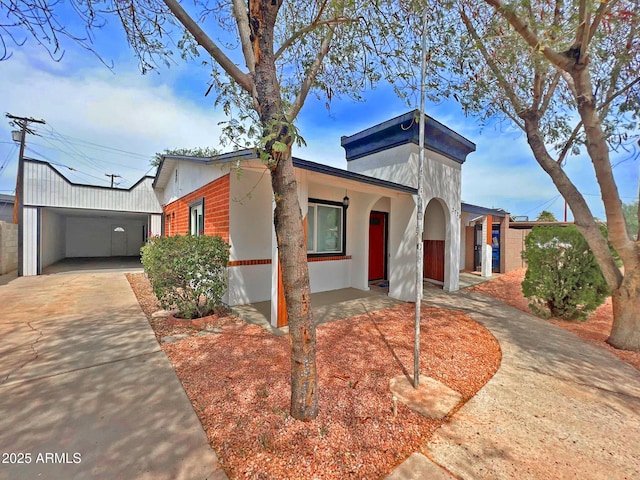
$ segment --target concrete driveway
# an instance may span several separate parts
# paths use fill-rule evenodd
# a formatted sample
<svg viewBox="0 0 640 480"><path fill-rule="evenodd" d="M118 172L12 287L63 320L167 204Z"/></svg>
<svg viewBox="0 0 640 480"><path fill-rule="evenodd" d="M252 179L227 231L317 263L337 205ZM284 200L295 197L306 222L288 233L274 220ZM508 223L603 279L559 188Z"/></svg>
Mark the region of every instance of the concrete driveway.
<svg viewBox="0 0 640 480"><path fill-rule="evenodd" d="M444 425L437 431L427 447L431 459L459 479L581 479L606 480L640 479L640 372L605 350L583 341L578 337L547 322L507 306L488 296L461 291L453 294L427 289L425 299L428 305L462 310L489 329L499 342L502 350L502 363L496 375Z"/></svg>
<svg viewBox="0 0 640 480"><path fill-rule="evenodd" d="M123 273L85 273L16 278L0 287L0 479L217 479L226 478L186 395L167 358L161 350L147 321Z"/></svg>

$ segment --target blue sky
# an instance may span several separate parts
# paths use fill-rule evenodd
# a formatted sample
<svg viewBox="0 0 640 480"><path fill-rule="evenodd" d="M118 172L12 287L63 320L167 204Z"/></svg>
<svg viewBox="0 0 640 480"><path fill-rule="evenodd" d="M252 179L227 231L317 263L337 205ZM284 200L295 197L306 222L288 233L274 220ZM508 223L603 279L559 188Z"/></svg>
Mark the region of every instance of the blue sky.
<svg viewBox="0 0 640 480"><path fill-rule="evenodd" d="M104 174L120 174L121 186L129 186L146 173L153 174L149 162L155 152L174 147L219 146L220 129L218 122L225 119L221 109L214 108L212 95L205 97L209 72L197 62L190 64L179 61L170 67L143 76L118 27L114 26L96 35L96 48L107 62L114 61L113 71L109 70L92 54L67 42L63 61L55 62L30 39L22 48L13 48L13 57L0 63L0 89L3 93L2 113L45 119L48 125L35 127L40 136L28 136L26 155L56 163L61 172L75 182L107 185L109 180ZM532 219L543 209L550 210L561 220L564 202L548 177L536 163L523 135L498 124L481 128L474 118L464 116L454 101L427 105L427 113L477 144L477 151L469 155L463 167L463 201L488 207L503 208L515 215L527 215ZM339 137L351 134L413 109L397 98L390 86L382 85L366 93L364 103L334 98L330 113L325 107L325 102L310 95L297 123L308 146L293 152L298 157L342 168L347 168ZM594 215L604 219L598 188L588 156L569 158L567 171L591 206ZM7 119L1 118L0 127L0 193L13 193L18 155ZM615 161L627 159L614 169L623 201L630 202L638 197L639 155L624 154L615 157Z"/></svg>

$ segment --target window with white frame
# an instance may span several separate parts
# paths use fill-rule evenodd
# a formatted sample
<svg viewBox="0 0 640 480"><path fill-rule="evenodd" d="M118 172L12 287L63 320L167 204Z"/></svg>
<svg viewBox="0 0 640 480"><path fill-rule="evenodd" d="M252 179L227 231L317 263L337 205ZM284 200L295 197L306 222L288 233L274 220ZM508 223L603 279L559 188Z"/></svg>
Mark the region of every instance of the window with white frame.
<svg viewBox="0 0 640 480"><path fill-rule="evenodd" d="M312 255L316 254L320 255L325 254L338 254L343 255L345 251L344 220L345 222L344 208L342 204L337 202L327 202L309 199L308 208L307 238L308 254Z"/></svg>
<svg viewBox="0 0 640 480"><path fill-rule="evenodd" d="M196 236L200 235L204 235L204 203L203 198L197 201L190 204L190 234Z"/></svg>

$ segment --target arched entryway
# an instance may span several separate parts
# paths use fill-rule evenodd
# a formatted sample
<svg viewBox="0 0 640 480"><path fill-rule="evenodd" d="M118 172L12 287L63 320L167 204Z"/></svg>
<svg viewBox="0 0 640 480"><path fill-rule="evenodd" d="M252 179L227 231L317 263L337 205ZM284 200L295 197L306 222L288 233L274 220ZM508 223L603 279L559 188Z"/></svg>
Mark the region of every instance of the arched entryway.
<svg viewBox="0 0 640 480"><path fill-rule="evenodd" d="M428 204L425 210L424 233L424 278L442 284L445 282L445 254L446 228L446 215L444 207L441 200L434 198Z"/></svg>

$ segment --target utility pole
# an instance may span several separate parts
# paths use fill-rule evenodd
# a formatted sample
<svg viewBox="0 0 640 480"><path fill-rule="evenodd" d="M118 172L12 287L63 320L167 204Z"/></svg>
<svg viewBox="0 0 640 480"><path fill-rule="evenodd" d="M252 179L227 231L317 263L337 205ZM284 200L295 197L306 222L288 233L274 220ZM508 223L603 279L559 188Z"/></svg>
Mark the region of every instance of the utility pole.
<svg viewBox="0 0 640 480"><path fill-rule="evenodd" d="M111 178L111 188L114 188L114 179L117 178L121 178L121 176L116 174L106 174L104 175Z"/></svg>
<svg viewBox="0 0 640 480"><path fill-rule="evenodd" d="M35 134L29 127L30 123L46 124L45 120L39 120L29 117L22 117L16 116L6 113L5 116L11 120L10 124L20 128L20 144L18 169L16 183L16 194L14 202L14 209L13 222L19 225L18 230L18 276L22 276L23 268L23 253L22 249L23 241L23 217L24 195L24 187L23 183L24 173L24 155L26 140L26 133Z"/></svg>

